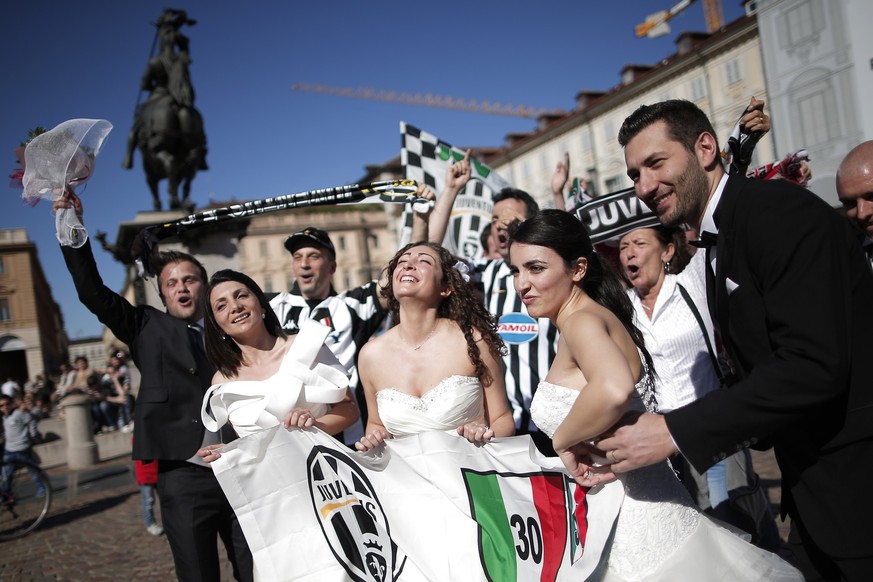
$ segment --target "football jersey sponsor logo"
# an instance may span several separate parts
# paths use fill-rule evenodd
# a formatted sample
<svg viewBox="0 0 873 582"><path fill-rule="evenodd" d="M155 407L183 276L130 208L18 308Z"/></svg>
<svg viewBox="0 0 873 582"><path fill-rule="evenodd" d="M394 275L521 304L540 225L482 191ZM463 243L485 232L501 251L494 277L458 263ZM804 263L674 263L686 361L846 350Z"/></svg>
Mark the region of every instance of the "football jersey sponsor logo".
<svg viewBox="0 0 873 582"><path fill-rule="evenodd" d="M539 332L538 321L526 314L514 312L503 315L498 322L498 332L506 344L520 344L527 343L536 338Z"/></svg>

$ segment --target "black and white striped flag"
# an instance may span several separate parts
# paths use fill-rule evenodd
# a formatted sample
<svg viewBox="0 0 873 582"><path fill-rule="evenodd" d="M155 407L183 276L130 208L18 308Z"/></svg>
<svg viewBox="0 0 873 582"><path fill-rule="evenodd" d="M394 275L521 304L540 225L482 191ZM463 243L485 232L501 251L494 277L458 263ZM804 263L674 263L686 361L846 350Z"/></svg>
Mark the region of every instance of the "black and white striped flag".
<svg viewBox="0 0 873 582"><path fill-rule="evenodd" d="M511 185L487 166L472 157L470 161L472 176L464 190L460 192L453 207L443 246L455 254L471 260L478 260L483 254L479 237L482 230L490 223L492 207L492 194ZM435 136L401 121L401 161L406 179L427 183L439 197L444 187L444 178L447 167L464 158L465 152L439 139ZM403 215L402 245L411 242L412 206L406 205Z"/></svg>

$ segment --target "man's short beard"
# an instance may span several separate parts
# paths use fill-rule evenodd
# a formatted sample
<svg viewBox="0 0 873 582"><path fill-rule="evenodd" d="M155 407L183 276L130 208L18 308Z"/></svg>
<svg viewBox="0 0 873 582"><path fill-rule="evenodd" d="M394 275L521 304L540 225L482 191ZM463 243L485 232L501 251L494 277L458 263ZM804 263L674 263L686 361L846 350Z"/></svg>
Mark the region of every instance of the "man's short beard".
<svg viewBox="0 0 873 582"><path fill-rule="evenodd" d="M701 218L708 193L709 184L705 170L700 166L696 157L689 152L685 170L676 181L674 191L676 198L676 208L672 215L664 215L660 217L660 221L664 226L675 227L687 223L692 223Z"/></svg>

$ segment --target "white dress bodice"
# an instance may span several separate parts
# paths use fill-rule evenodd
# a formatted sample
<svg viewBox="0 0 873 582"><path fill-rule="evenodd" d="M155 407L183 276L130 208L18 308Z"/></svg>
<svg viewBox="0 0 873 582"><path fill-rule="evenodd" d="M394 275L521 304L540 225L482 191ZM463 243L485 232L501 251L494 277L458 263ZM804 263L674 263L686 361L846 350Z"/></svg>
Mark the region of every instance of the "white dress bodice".
<svg viewBox="0 0 873 582"><path fill-rule="evenodd" d="M377 391L376 396L379 416L386 430L395 437L429 431L442 431L451 430L482 417L484 413L483 390L477 377L454 375L445 378L419 398L402 392L394 388L384 388Z"/></svg>

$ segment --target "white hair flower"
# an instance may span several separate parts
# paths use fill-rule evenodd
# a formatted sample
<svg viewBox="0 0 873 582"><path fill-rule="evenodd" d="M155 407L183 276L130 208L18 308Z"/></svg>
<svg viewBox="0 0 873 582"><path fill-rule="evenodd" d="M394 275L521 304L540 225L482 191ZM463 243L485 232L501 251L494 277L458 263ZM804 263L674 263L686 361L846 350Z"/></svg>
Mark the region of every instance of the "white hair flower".
<svg viewBox="0 0 873 582"><path fill-rule="evenodd" d="M465 282L469 283L470 279L470 269L466 262L461 261L457 261L454 266L454 267L459 273L461 277Z"/></svg>

